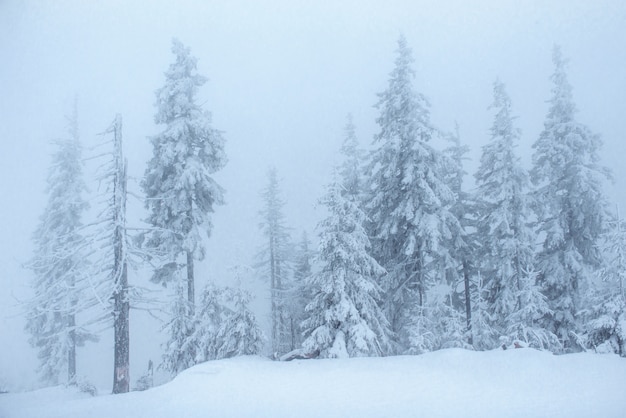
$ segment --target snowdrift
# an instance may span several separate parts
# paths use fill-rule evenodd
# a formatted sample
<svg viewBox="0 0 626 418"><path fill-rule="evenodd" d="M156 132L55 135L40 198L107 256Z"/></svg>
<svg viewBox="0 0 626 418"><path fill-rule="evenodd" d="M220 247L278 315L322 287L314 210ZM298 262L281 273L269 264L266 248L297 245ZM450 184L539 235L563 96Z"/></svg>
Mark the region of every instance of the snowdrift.
<svg viewBox="0 0 626 418"><path fill-rule="evenodd" d="M332 360L296 360L289 362L275 362L259 357L245 357L204 363L186 371L167 384L143 392L93 397L60 387L44 389L32 392L0 395L0 418L87 418L258 417L551 417L626 417L626 360L614 355L602 355L586 353L558 356L530 349L498 350L483 352L450 349L418 356Z"/></svg>

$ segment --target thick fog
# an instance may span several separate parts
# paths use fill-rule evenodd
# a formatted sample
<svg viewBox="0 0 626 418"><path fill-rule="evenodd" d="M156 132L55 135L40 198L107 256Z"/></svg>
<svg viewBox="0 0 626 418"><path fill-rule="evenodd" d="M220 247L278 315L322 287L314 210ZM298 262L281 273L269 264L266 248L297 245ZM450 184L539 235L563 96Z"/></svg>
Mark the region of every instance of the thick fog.
<svg viewBox="0 0 626 418"><path fill-rule="evenodd" d="M287 222L297 239L305 229L312 237L321 214L315 205L336 164L347 113L352 113L361 144L369 148L376 130L376 94L385 89L399 35L404 34L415 56L416 88L430 99L433 121L439 129L452 130L457 121L462 141L471 147L465 187L470 189L481 147L490 137L492 84L498 77L507 86L522 135L520 149L525 166L530 167L531 146L542 129L550 95L551 50L558 43L569 60L568 75L579 111L578 118L604 139L603 163L613 171L615 183L606 185L606 193L616 205L625 208L624 120L626 109L626 3L619 0L518 1L514 0L467 2L462 0L322 1L30 1L0 1L0 194L0 231L0 379L25 388L35 383L36 352L29 347L20 303L30 296L29 284L32 272L21 266L33 255L32 234L46 203L45 184L54 138L66 137L66 119L77 96L80 134L87 157L117 113L123 115L124 150L129 162L131 200L129 204L129 226L138 225L145 218L139 185L151 152L149 137L162 129L154 124L155 90L164 83L164 73L172 59L171 38L180 39L198 59L198 71L210 79L200 92L201 101L213 116L213 127L223 131L229 163L215 177L226 190L226 205L215 209L213 234L207 242L207 257L198 267L198 287L208 280L231 281L240 279L257 291L255 304L263 321L267 303L266 284L255 279L249 268L261 240L259 229L260 192L266 184L267 167L275 166L281 178ZM159 362L160 323L144 312L133 311L131 319L131 372L137 377L149 359ZM104 388L109 384L113 341L108 330L98 343L79 350L79 372ZM131 284L148 286L149 270L130 271ZM98 189L87 163L86 179L93 193Z"/></svg>

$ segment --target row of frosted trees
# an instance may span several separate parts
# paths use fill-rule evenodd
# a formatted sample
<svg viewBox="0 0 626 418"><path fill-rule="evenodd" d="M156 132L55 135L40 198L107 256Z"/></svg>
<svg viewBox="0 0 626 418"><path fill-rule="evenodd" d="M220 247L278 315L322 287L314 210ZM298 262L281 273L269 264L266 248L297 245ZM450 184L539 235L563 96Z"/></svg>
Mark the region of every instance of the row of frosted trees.
<svg viewBox="0 0 626 418"><path fill-rule="evenodd" d="M524 170L516 150L521 137L504 83L498 80L493 85L492 123L489 142L484 145L472 193L462 190L464 156L468 149L460 144L458 130L448 134L431 125L428 100L414 89L413 57L405 39L401 37L387 89L378 95L378 130L370 153L359 148L352 122L348 121L342 152L344 159L321 201L329 216L319 224L319 248L306 276L297 265L291 283L283 278L276 294L286 296L274 304L284 311L272 316L273 325L283 332L272 332L273 348L279 355L295 345L289 343L300 337L305 356L331 357L419 353L450 347L464 347L482 350L511 345L529 346L559 353L591 349L625 355L624 242L623 223L617 214L610 212L602 188L611 175L599 162L601 140L576 118L576 109L565 71L566 63L557 46L553 53L552 97L543 130L535 143L531 171ZM303 318L296 331L281 318Z"/></svg>
<svg viewBox="0 0 626 418"><path fill-rule="evenodd" d="M542 133L534 143L533 168L527 173L515 151L521 136L503 82L494 82L492 135L483 150L472 193L462 188L466 147L461 145L458 130L448 134L431 125L428 100L414 89L413 55L401 36L387 89L378 95L378 129L371 151L360 149L352 120L348 121L341 151L343 159L320 201L328 216L318 224L319 244L316 252L305 234L297 246L292 245L282 210L284 204L276 171L270 170L267 187L262 192L261 228L266 244L258 255L258 275L266 278L270 288L270 317L269 350L274 358L367 356L425 352L448 347L465 347L483 350L514 343L560 352L590 349L624 353L624 237L621 219L608 211L601 187L609 172L599 165L600 139L575 119L576 111L560 50L555 48L552 98ZM48 383L57 383L66 367L70 384L76 381L76 347L97 336L87 330L114 320L114 393L129 391L129 307L147 302L138 287L128 286L128 263L133 260L153 267L152 282L168 285L172 293L162 367L173 375L201 361L262 352L265 339L249 306L251 295L244 290L207 284L196 301L194 262L205 257L204 239L211 233L211 214L223 201L223 191L212 176L226 164L223 136L211 126L211 116L196 103L196 95L206 79L196 72L196 60L179 41L172 42L175 59L165 74L166 84L157 91L155 122L165 128L151 139L154 151L141 182L148 217L130 238L126 224L126 164L121 151L121 116L104 134L113 137L113 152L103 152L99 181L105 184L103 208L95 221L84 224L80 220L87 209L76 115L70 118L70 140L60 142L49 175L49 201L34 236L37 251L28 266L33 270L35 296L27 305L27 329L39 353L42 376Z"/></svg>

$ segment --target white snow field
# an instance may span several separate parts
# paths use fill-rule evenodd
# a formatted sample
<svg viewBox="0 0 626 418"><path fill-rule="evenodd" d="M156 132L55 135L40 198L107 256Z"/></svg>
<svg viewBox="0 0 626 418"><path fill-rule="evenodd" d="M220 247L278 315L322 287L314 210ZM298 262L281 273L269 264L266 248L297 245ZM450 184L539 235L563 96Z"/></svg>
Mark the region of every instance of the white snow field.
<svg viewBox="0 0 626 418"><path fill-rule="evenodd" d="M0 418L106 418L277 417L479 417L483 418L530 417L626 417L626 360L617 356L586 353L557 356L531 349L516 349L476 352L457 349L449 349L418 356L329 360L297 360L290 362L275 362L259 357L245 357L204 363L185 371L170 383L142 392L94 397L61 387L50 388L31 392L0 395Z"/></svg>

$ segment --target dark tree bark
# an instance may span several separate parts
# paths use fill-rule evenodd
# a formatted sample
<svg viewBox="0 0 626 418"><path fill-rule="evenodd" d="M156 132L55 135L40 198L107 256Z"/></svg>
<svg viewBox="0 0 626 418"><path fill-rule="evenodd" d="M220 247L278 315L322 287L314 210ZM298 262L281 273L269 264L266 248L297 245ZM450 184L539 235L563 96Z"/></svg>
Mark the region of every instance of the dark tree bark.
<svg viewBox="0 0 626 418"><path fill-rule="evenodd" d="M114 284L112 297L114 306L113 314L114 318L114 371L113 394L129 392L129 310L128 287L126 243L126 189L127 185L126 162L123 158L122 149L122 121L121 116L117 115L113 125L114 137L114 166L113 211L115 231L113 236L114 256L114 265L113 278Z"/></svg>
<svg viewBox="0 0 626 418"><path fill-rule="evenodd" d="M69 330L68 364L68 385L76 385L76 337L75 326L76 326L74 314L69 314L67 323Z"/></svg>
<svg viewBox="0 0 626 418"><path fill-rule="evenodd" d="M194 266L193 251L186 251L187 263L187 275L188 297L189 305L191 310L190 314L193 316L195 308L195 297L194 270Z"/></svg>
<svg viewBox="0 0 626 418"><path fill-rule="evenodd" d="M463 263L464 286L465 297L466 319L467 328L468 336L468 344L472 345L473 343L472 327L471 308L470 285L470 268L468 260L464 260Z"/></svg>

